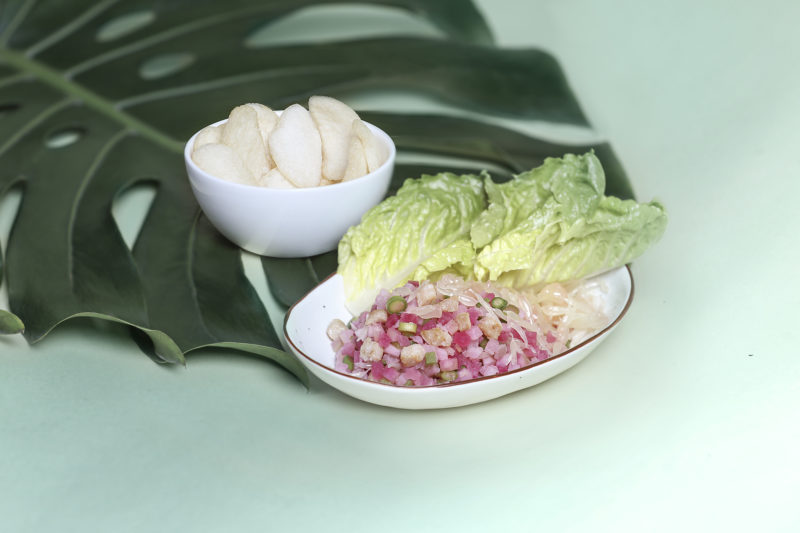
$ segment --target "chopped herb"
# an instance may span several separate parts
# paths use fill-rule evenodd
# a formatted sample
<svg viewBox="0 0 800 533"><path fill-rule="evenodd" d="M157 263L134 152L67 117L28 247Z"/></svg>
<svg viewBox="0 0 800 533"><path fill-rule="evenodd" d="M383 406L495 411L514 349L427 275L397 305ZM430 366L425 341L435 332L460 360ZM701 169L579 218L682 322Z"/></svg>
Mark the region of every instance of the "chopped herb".
<svg viewBox="0 0 800 533"><path fill-rule="evenodd" d="M417 330L417 324L412 322L398 322L398 330L404 334L410 336L416 334Z"/></svg>
<svg viewBox="0 0 800 533"><path fill-rule="evenodd" d="M354 361L352 357L348 355L347 355L343 357L343 363L347 365L348 368L351 372L354 368Z"/></svg>
<svg viewBox="0 0 800 533"><path fill-rule="evenodd" d="M457 372L454 370L450 371L445 371L441 372L439 376L441 380L447 382L455 380L457 377Z"/></svg>
<svg viewBox="0 0 800 533"><path fill-rule="evenodd" d="M390 313L395 314L403 312L407 307L407 303L405 299L401 296L395 295L388 299L386 306L386 310Z"/></svg>
<svg viewBox="0 0 800 533"><path fill-rule="evenodd" d="M507 300L503 298L499 297L496 297L491 300L491 306L494 308L502 310L506 308L508 304Z"/></svg>

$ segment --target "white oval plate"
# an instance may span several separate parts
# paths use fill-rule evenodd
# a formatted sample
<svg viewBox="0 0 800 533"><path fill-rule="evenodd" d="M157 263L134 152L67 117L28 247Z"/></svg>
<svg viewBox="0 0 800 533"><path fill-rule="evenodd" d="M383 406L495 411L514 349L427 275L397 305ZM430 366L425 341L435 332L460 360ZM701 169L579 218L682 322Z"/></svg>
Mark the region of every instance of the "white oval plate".
<svg viewBox="0 0 800 533"><path fill-rule="evenodd" d="M307 369L323 381L349 395L367 402L390 407L409 409L426 409L456 407L490 400L540 383L568 369L582 360L614 329L627 311L633 298L633 279L629 268L621 267L597 276L608 288L604 298L605 314L609 317L608 324L594 336L562 353L544 361L507 373L460 382L423 387L403 387L370 381L334 370L334 352L326 335L327 326L335 317L347 322L352 315L346 310L342 278L338 273L329 277L288 310L284 323L284 335L290 347Z"/></svg>

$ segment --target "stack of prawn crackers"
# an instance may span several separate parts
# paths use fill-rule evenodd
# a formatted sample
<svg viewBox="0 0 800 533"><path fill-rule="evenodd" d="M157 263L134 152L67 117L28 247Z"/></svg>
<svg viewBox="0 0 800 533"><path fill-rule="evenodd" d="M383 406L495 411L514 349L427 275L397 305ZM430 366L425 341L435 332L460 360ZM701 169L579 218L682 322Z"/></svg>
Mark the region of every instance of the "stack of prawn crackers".
<svg viewBox="0 0 800 533"><path fill-rule="evenodd" d="M317 187L356 179L376 170L386 161L389 153L387 146L373 133L352 108L340 101L326 96L312 96L308 102L308 110L299 104L292 104L280 114L261 104L249 103L232 109L226 122L206 127L196 135L191 159L203 170L219 178L240 184L285 189Z"/></svg>

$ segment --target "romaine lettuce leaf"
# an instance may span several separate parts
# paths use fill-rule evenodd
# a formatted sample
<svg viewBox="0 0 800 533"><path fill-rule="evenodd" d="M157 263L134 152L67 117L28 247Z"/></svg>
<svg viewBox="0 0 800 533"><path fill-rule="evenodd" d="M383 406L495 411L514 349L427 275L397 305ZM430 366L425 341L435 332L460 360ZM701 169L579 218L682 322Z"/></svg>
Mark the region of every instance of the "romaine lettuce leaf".
<svg viewBox="0 0 800 533"><path fill-rule="evenodd" d="M462 238L452 243L448 246L438 251L420 264L409 279L421 281L427 279L436 278L445 273L450 273L457 274L463 277L468 278L472 276L476 253L471 241L467 238Z"/></svg>
<svg viewBox="0 0 800 533"><path fill-rule="evenodd" d="M495 185L503 194L495 193L486 212L478 221L478 236L483 239L482 228L492 228L492 240L479 250L474 269L476 278L496 280L511 286L520 287L549 282L582 278L627 264L663 235L668 220L663 206L659 202L641 203L604 196L605 180L601 164L592 152L582 156L568 155L561 159L549 158L543 166L504 184ZM473 245L483 241L477 240L473 230ZM501 206L492 210L492 200Z"/></svg>
<svg viewBox="0 0 800 533"><path fill-rule="evenodd" d="M542 166L519 175L509 182L495 184L486 173L481 176L446 173L406 181L396 196L387 199L364 215L360 224L349 229L339 244L339 273L343 276L348 309L357 313L369 306L381 288L393 288L410 279L434 279L446 271L481 280L497 280L509 286L524 287L541 283L582 278L624 265L640 255L663 234L667 221L665 209L659 202L642 203L605 196L605 176L598 158L591 152L583 155L568 154L561 158L548 158Z"/></svg>
<svg viewBox="0 0 800 533"><path fill-rule="evenodd" d="M428 275L455 265L459 268L469 267L474 260L475 253L469 240L470 227L486 206L482 180L479 176L442 173L436 175L406 180L395 196L389 197L366 213L359 224L350 228L340 242L338 250L339 272L343 277L347 307L354 312L359 312L370 305L381 288L394 288L416 275Z"/></svg>
<svg viewBox="0 0 800 533"><path fill-rule="evenodd" d="M526 220L542 207L545 202L553 196L566 203L595 202L601 197L605 187L605 177L600 161L591 153L584 156L568 154L561 158L547 158L541 166L515 176L513 180L496 185L490 178L486 179L485 186L489 202L488 207L478 218L471 229L471 239L475 249L480 249Z"/></svg>

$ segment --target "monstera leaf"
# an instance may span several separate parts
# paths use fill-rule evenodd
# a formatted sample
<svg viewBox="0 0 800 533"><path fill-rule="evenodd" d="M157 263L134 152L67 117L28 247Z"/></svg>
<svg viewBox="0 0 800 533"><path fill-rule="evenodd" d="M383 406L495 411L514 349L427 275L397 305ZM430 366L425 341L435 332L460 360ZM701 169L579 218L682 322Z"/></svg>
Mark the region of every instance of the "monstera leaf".
<svg viewBox="0 0 800 533"><path fill-rule="evenodd" d="M240 251L212 228L194 201L183 169L182 146L194 131L225 116L232 107L251 100L278 109L320 93L347 99L358 92L389 89L411 93L488 115L585 125L586 121L554 58L540 50L510 50L493 47L491 32L471 1L390 0L362 2L421 21L430 29L427 35L383 35L322 41L298 34L292 42L277 44L265 38L279 22L305 9L335 6L338 2L241 0L222 2L175 0L164 4L141 1L65 1L7 0L0 5L0 198L13 188L22 194L1 267L8 288L9 311L0 311L0 332L12 333L22 330L31 343L39 340L60 323L72 317L89 316L123 323L151 338L155 353L163 362L182 363L187 352L210 345L264 355L304 379L302 366L284 351L264 305L245 274ZM546 156L595 148L609 171L609 190L630 197L628 182L608 146L566 146L545 142L481 120L439 115L373 113L362 116L389 131L406 157L396 171L395 187L403 178L446 168L416 156L433 154L462 160L464 170L490 163L500 178L536 165ZM286 306L337 266L333 253L312 258L292 260L261 260L274 296ZM145 183L156 190L134 244L129 247L115 222L111 207L122 194Z"/></svg>

